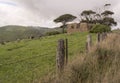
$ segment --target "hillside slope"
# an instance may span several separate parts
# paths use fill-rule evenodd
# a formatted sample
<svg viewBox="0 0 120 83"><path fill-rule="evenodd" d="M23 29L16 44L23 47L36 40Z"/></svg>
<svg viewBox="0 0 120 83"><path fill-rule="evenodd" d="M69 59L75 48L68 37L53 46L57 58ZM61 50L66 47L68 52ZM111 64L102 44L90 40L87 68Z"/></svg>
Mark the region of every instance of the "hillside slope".
<svg viewBox="0 0 120 83"><path fill-rule="evenodd" d="M46 75L51 72L55 72L55 68L56 66L55 62L56 56L56 48L58 39L63 38L68 38L69 44L69 59L72 59L73 56L84 52L85 46L86 37L88 33L87 32L85 33L77 33L69 35L65 34L57 35L53 36L49 36L43 37L39 39L35 40L21 40L20 42L14 41L16 42L11 42L4 45L0 45L0 83L28 83L39 82L40 78ZM93 33L93 39L95 39L95 35Z"/></svg>

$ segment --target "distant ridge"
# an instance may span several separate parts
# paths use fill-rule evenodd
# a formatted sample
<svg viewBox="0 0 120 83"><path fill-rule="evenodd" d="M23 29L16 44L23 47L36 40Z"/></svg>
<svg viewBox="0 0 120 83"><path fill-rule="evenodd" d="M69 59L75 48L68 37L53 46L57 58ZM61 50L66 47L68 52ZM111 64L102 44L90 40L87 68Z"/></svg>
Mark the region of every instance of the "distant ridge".
<svg viewBox="0 0 120 83"><path fill-rule="evenodd" d="M7 41L14 41L18 39L24 39L28 38L32 36L37 37L37 38L42 36L46 34L45 33L50 31L57 30L59 29L55 28L53 29L45 27L33 26L26 26L12 25L6 25L8 26L4 26L0 27L0 42Z"/></svg>

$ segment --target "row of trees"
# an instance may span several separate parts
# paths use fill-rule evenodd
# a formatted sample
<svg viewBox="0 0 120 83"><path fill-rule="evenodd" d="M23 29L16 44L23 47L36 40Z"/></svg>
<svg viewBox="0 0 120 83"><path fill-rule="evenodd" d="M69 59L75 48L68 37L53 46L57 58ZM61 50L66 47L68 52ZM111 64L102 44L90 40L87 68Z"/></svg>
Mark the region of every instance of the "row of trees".
<svg viewBox="0 0 120 83"><path fill-rule="evenodd" d="M80 22L84 22L93 24L97 24L97 23L109 26L109 27L114 26L118 25L117 24L117 23L112 16L114 13L114 12L107 9L103 9L105 10L101 10L99 13L92 10L87 10L81 11L83 12L79 15L80 17ZM77 18L77 17L70 14L65 14L60 16L53 21L56 23L62 23L62 26L63 32L64 34L65 24L66 26L67 22L70 22ZM110 4L105 4L104 7L106 8L112 5Z"/></svg>

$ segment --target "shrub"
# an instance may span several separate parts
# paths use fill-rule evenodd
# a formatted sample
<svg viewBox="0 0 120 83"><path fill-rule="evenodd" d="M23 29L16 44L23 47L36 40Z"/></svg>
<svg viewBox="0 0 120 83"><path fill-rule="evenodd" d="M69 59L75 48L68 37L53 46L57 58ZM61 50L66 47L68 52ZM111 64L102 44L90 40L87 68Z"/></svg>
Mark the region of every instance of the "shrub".
<svg viewBox="0 0 120 83"><path fill-rule="evenodd" d="M45 34L49 36L52 35L60 34L60 32L58 31L50 31L52 32L48 32Z"/></svg>
<svg viewBox="0 0 120 83"><path fill-rule="evenodd" d="M111 30L111 28L109 26L100 24L96 24L92 26L94 27L89 31L92 33L99 33L106 32L110 32Z"/></svg>

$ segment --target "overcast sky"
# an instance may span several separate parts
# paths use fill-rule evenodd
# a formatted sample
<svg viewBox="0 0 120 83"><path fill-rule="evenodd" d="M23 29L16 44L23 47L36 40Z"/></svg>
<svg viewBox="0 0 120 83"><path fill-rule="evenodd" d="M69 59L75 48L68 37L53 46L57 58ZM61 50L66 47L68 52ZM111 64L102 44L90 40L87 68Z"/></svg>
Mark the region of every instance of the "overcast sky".
<svg viewBox="0 0 120 83"><path fill-rule="evenodd" d="M75 15L79 15L82 11L83 10L92 9L96 10L101 7L103 7L104 4L109 3L112 5L111 8L115 13L114 17L119 24L120 15L119 17L120 9L120 0L0 0L0 26L9 25L19 25L34 26L51 27L59 26L53 22L54 19L60 15L68 13ZM120 25L116 26L119 27L119 26Z"/></svg>

